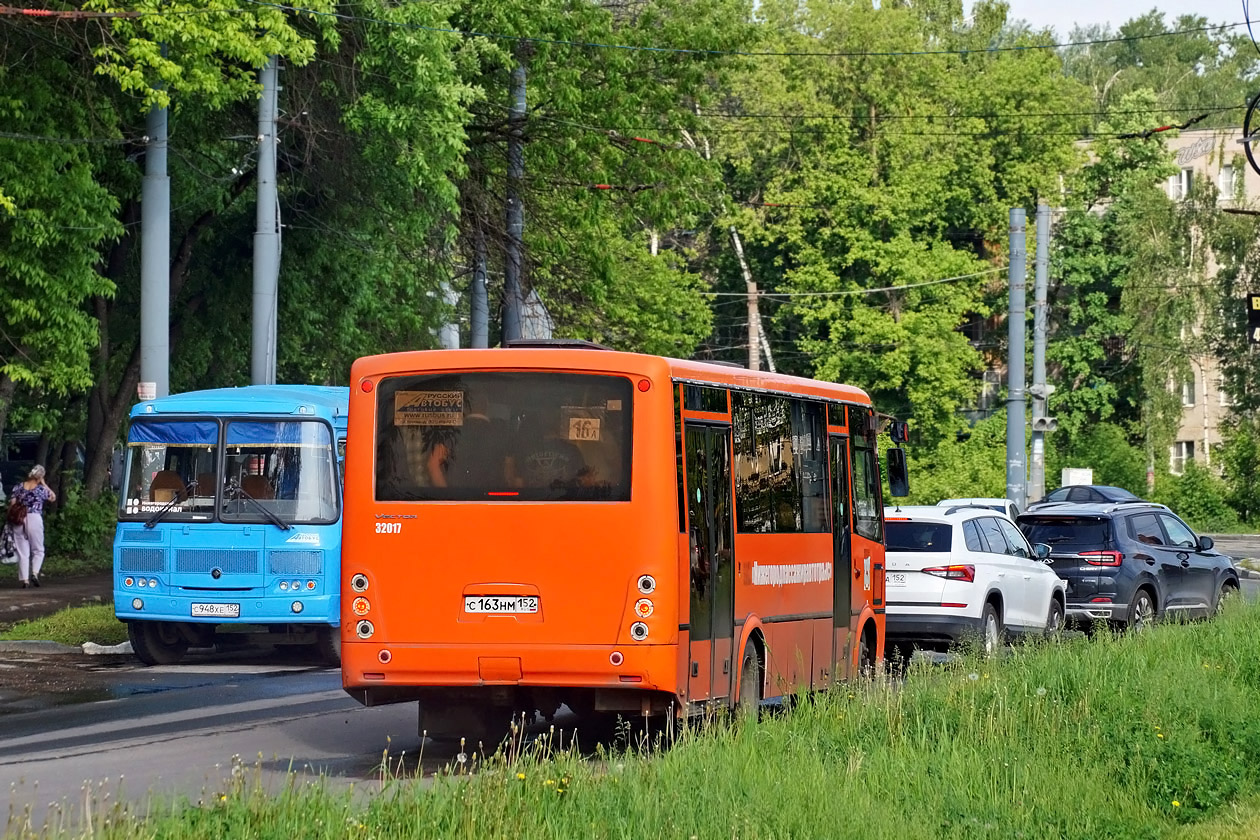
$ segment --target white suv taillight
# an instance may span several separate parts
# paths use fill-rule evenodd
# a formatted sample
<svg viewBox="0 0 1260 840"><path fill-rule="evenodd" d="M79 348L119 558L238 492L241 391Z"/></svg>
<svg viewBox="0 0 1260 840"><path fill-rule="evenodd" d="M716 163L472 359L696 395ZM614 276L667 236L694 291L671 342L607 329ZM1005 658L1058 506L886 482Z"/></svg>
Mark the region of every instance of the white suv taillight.
<svg viewBox="0 0 1260 840"><path fill-rule="evenodd" d="M951 580L957 580L970 583L974 582L975 574L975 569L974 565L950 565L946 566L924 568L922 572L929 574Z"/></svg>
<svg viewBox="0 0 1260 840"><path fill-rule="evenodd" d="M1121 552L1113 550L1093 550L1080 552L1080 556L1084 559L1087 564L1098 566L1119 566L1122 564L1123 556Z"/></svg>

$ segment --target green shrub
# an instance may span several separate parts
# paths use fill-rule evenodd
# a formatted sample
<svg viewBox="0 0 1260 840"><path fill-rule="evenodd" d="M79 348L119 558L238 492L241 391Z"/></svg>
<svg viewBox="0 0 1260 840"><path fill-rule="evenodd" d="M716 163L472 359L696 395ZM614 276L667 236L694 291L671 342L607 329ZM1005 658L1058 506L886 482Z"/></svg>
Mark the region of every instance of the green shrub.
<svg viewBox="0 0 1260 840"><path fill-rule="evenodd" d="M1198 531L1228 531L1236 529L1239 524L1238 513L1227 503L1228 489L1224 482L1209 470L1189 461L1182 476L1161 477L1157 484L1153 500L1165 504Z"/></svg>
<svg viewBox="0 0 1260 840"><path fill-rule="evenodd" d="M88 500L78 485L68 485L59 501L58 512L47 523L47 548L49 556L78 565L85 565L93 568L110 569L112 562L112 543L117 519L117 500L112 494L103 494L96 500Z"/></svg>

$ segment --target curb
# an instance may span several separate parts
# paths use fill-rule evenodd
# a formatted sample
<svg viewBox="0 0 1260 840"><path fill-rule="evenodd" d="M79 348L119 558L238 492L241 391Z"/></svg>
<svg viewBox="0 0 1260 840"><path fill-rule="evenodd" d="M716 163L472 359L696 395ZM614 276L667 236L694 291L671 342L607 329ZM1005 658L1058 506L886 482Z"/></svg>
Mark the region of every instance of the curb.
<svg viewBox="0 0 1260 840"><path fill-rule="evenodd" d="M36 653L48 655L57 654L80 654L84 652L81 648L45 640L0 641L0 652L13 653Z"/></svg>

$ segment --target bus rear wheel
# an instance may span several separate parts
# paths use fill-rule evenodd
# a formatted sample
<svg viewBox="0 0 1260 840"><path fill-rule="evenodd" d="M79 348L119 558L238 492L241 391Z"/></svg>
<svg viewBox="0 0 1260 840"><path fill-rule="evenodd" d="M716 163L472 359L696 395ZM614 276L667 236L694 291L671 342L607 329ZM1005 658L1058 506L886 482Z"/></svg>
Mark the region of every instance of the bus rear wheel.
<svg viewBox="0 0 1260 840"><path fill-rule="evenodd" d="M128 634L134 653L145 665L173 665L181 661L190 645L178 625L170 622L142 621L130 621L128 625Z"/></svg>
<svg viewBox="0 0 1260 840"><path fill-rule="evenodd" d="M747 719L753 719L757 717L762 697L762 671L761 662L756 647L750 642L745 648L741 670L736 710L739 717Z"/></svg>
<svg viewBox="0 0 1260 840"><path fill-rule="evenodd" d="M315 649L320 660L330 666L339 666L341 662L341 650L342 646L340 628L338 627L325 626L318 628L316 635Z"/></svg>

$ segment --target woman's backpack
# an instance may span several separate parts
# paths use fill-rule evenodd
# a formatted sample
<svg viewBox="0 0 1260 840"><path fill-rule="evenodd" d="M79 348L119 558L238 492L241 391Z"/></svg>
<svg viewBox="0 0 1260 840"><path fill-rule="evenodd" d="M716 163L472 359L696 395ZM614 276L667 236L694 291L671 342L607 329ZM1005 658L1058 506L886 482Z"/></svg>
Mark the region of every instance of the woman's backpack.
<svg viewBox="0 0 1260 840"><path fill-rule="evenodd" d="M15 527L24 525L27 514L27 506L20 501L14 499L8 508L6 520L8 524Z"/></svg>

